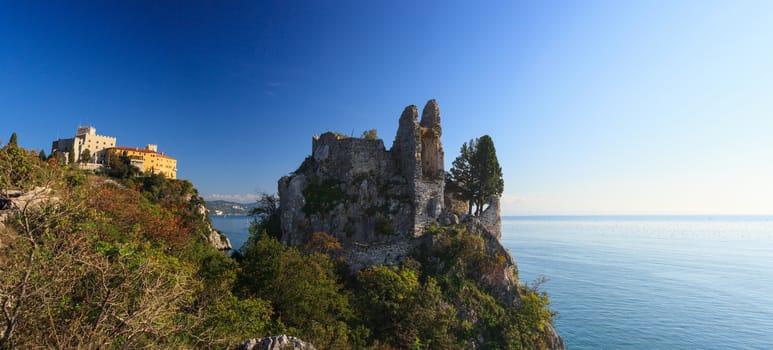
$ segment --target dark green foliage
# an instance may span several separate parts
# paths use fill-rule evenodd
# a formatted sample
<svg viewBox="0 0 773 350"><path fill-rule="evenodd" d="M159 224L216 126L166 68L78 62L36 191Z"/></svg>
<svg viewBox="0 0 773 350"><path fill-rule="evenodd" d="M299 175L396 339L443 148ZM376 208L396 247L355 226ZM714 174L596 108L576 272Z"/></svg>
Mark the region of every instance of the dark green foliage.
<svg viewBox="0 0 773 350"><path fill-rule="evenodd" d="M502 170L498 162L493 141L487 134L478 139L476 152L473 161L474 176L479 179L479 187L475 199L475 203L477 207L477 214L479 216L487 199L492 196L499 196L503 193L504 185L502 175Z"/></svg>
<svg viewBox="0 0 773 350"><path fill-rule="evenodd" d="M492 296L487 288L481 281L481 276L504 264L504 257L487 253L485 249L485 243L481 237L467 233L463 224L455 227L430 227L426 233L435 235L432 249L416 252L416 258L421 264L422 276L434 277L446 300L450 300L460 310L474 310L478 318L477 322L457 319L453 328L459 342L468 339L485 339L482 348L490 349L547 349L545 333L546 326L551 323L552 315L549 308L549 301L546 294L537 290L537 283L532 287L520 288L518 297L521 301L508 306Z"/></svg>
<svg viewBox="0 0 773 350"><path fill-rule="evenodd" d="M315 162L312 156L307 156L304 160L299 167L299 168L294 171L294 174L302 174L307 172L308 171L312 170L313 166L314 166Z"/></svg>
<svg viewBox="0 0 773 350"><path fill-rule="evenodd" d="M10 146L18 146L18 143L17 136L16 132L13 132L12 135L11 135L7 145Z"/></svg>
<svg viewBox="0 0 773 350"><path fill-rule="evenodd" d="M379 217L376 219L375 228L376 232L380 234L387 235L391 235L395 234L395 229L391 222L386 218L381 216L377 216Z"/></svg>
<svg viewBox="0 0 773 350"><path fill-rule="evenodd" d="M16 133L13 133L10 142L0 149L0 180L0 189L21 189L23 190L31 188L35 185L40 184L40 177L45 169L40 162L30 156L28 152L17 145Z"/></svg>
<svg viewBox="0 0 773 350"><path fill-rule="evenodd" d="M460 150L460 155L452 162L452 167L446 175L446 191L452 193L459 199L470 202L468 215L472 213L472 205L475 198L477 183L477 179L473 176L472 159L475 152L477 140L473 139L463 144Z"/></svg>
<svg viewBox="0 0 773 350"><path fill-rule="evenodd" d="M108 176L120 179L125 179L133 177L138 175L142 172L136 167L131 164L131 160L126 151L125 151L119 156L111 155L109 158L109 166L107 172Z"/></svg>
<svg viewBox="0 0 773 350"><path fill-rule="evenodd" d="M239 296L249 298L260 297L270 301L275 311L277 321L286 326L294 334L323 348L334 348L347 347L348 328L347 323L353 316L348 294L337 280L336 268L328 255L315 252L304 254L295 248L289 248L268 235L262 235L245 248L236 290Z"/></svg>
<svg viewBox="0 0 773 350"><path fill-rule="evenodd" d="M279 210L279 196L262 193L258 199L254 208L251 210L250 215L254 218L251 224L250 230L252 236L256 236L263 232L267 233L268 235L277 239L281 239L282 235L280 223Z"/></svg>
<svg viewBox="0 0 773 350"><path fill-rule="evenodd" d="M459 156L453 161L451 170L446 174L446 190L453 194L456 198L467 201L469 205L469 214L473 214L473 205L476 209L474 215L480 215L489 197L502 195L504 185L502 175L502 171L497 159L493 140L487 135L480 137L462 145Z"/></svg>
<svg viewBox="0 0 773 350"><path fill-rule="evenodd" d="M89 149L85 149L81 152L79 160L80 163L87 163L91 162L92 158L92 155L90 150Z"/></svg>
<svg viewBox="0 0 773 350"><path fill-rule="evenodd" d="M315 214L321 214L329 212L336 205L346 199L346 195L340 187L340 181L333 179L320 180L316 177L303 191L305 203L302 209L304 213L308 215Z"/></svg>
<svg viewBox="0 0 773 350"><path fill-rule="evenodd" d="M439 349L452 348L456 340L449 332L453 326L456 311L454 307L445 303L442 292L433 278L428 278L426 282L420 283L417 272L409 268L395 268L384 266L375 266L360 272L357 277L358 287L357 302L365 325L371 327L373 338L400 348L410 348L421 343L420 348Z"/></svg>
<svg viewBox="0 0 773 350"><path fill-rule="evenodd" d="M38 158L42 161L46 161L47 159L47 158L46 154L44 150L40 150L38 156Z"/></svg>

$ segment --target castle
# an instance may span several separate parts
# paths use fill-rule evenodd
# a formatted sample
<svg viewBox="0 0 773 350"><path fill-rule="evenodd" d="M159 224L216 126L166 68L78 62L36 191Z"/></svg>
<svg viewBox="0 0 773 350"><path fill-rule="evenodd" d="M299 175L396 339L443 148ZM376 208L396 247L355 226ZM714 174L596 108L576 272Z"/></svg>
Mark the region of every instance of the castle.
<svg viewBox="0 0 773 350"><path fill-rule="evenodd" d="M66 139L60 139L53 141L52 145L51 154L59 153L64 155L65 160L70 160L75 163L80 163L85 150L89 150L90 158L87 163L99 166L104 166L108 164L107 157L107 149L116 145L116 137L97 135L95 127L85 126L78 126L75 137Z"/></svg>
<svg viewBox="0 0 773 350"><path fill-rule="evenodd" d="M82 169L96 170L108 167L110 158L125 155L129 157L132 165L147 173L158 173L172 179L176 179L176 159L159 152L157 145L149 144L144 148L116 146L116 137L98 135L95 128L90 126L78 126L75 137L66 139L59 139L52 142L51 155L62 154L65 162L78 163ZM89 155L89 159L82 158L87 154Z"/></svg>
<svg viewBox="0 0 773 350"><path fill-rule="evenodd" d="M354 271L375 264L397 264L414 249L432 239L431 235L425 235L432 227L459 224L462 220L468 231L485 237L489 251L510 257L499 242L501 235L501 218L498 198L491 198L481 216L460 218L467 214L467 202L456 200L445 192L444 152L441 141L442 132L439 109L435 100L429 100L425 106L419 119L418 108L413 105L406 107L400 116L397 134L390 149L385 148L383 140L367 138L353 138L330 132L312 138L312 152L295 172L280 179L278 183L281 241L294 246L306 244L315 232L323 232L335 237L345 248L341 253ZM507 264L514 266L510 258Z"/></svg>
<svg viewBox="0 0 773 350"><path fill-rule="evenodd" d="M351 138L328 132L312 139L312 153L296 172L279 180L280 214L282 240L291 245L304 244L311 233L321 231L334 236L346 245L360 245L378 242L397 242L406 237L420 237L428 226L451 222L443 218L456 215L445 210L444 191L445 182L444 155L441 139L440 111L435 100L429 100L425 106L419 121L418 108L413 105L406 107L400 116L398 131L391 148L387 151L381 139Z"/></svg>

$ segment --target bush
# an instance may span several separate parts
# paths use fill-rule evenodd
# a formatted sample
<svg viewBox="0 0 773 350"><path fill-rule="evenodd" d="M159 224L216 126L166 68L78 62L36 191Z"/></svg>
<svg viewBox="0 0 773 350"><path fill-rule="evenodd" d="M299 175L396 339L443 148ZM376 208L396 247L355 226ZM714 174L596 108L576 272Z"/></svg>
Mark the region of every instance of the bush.
<svg viewBox="0 0 773 350"><path fill-rule="evenodd" d="M329 212L336 205L346 199L346 195L340 188L340 181L333 179L329 179L323 180L315 179L302 191L305 199L305 203L302 210L306 215L317 214L321 214Z"/></svg>

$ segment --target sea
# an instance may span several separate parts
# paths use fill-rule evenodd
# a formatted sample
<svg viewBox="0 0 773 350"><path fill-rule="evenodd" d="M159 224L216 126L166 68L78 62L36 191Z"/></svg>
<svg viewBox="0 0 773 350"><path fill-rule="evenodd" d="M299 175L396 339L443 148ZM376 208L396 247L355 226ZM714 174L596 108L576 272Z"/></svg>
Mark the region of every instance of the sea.
<svg viewBox="0 0 773 350"><path fill-rule="evenodd" d="M552 308L557 314L554 319L555 326L570 350L581 349L773 349L773 216L519 216L503 218L502 244L510 250L517 263L521 280L530 284L541 276L548 279L539 288L549 294ZM236 248L248 238L249 217L212 217L214 226L228 235Z"/></svg>

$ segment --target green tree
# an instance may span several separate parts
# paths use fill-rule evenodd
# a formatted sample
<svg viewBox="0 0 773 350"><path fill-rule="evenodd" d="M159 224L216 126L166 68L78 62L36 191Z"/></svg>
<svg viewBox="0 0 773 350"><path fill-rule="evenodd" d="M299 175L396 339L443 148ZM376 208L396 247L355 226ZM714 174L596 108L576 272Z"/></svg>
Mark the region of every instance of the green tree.
<svg viewBox="0 0 773 350"><path fill-rule="evenodd" d="M259 237L248 241L235 289L241 298L260 298L270 301L277 316L277 321L287 326L289 330L321 348L347 348L349 330L346 323L353 315L348 294L338 282L334 263L328 255L320 253L304 254L295 248L289 248L274 238L262 233Z"/></svg>
<svg viewBox="0 0 773 350"><path fill-rule="evenodd" d="M279 198L278 196L265 193L261 193L257 201L257 205L250 211L250 215L254 218L251 224L250 231L253 236L257 236L263 232L265 232L270 236L280 240L282 235L280 223L279 210Z"/></svg>
<svg viewBox="0 0 773 350"><path fill-rule="evenodd" d="M75 154L74 150L70 150L68 153L68 164L73 164L75 161Z"/></svg>
<svg viewBox="0 0 773 350"><path fill-rule="evenodd" d="M13 132L9 140L8 145L18 146L17 137L17 136L16 132Z"/></svg>
<svg viewBox="0 0 773 350"><path fill-rule="evenodd" d="M450 170L446 175L446 185L448 190L454 193L457 198L467 201L469 205L468 214L472 214L475 206L475 215L480 215L488 198L492 196L500 196L503 191L502 171L497 159L495 147L490 136L486 135L463 144L459 155L454 161Z"/></svg>
<svg viewBox="0 0 773 350"><path fill-rule="evenodd" d="M139 175L140 171L137 167L131 165L131 159L125 150L120 156L116 157L114 154L109 157L109 168L107 172L109 176L122 179L130 178Z"/></svg>
<svg viewBox="0 0 773 350"><path fill-rule="evenodd" d="M445 349L452 348L454 341L452 331L456 310L444 300L441 290L434 279L430 277L422 284L416 271L405 266L399 268L377 265L360 271L357 276L358 288L358 301L363 320L373 331L373 336L378 340L403 349L414 348Z"/></svg>
<svg viewBox="0 0 773 350"><path fill-rule="evenodd" d="M44 150L40 150L38 156L41 161L46 161L47 159L47 157Z"/></svg>
<svg viewBox="0 0 773 350"><path fill-rule="evenodd" d="M451 170L446 175L446 189L450 192L454 193L455 197L468 202L468 215L472 214L473 202L475 198L476 179L473 175L472 160L476 147L476 139L471 139L469 143L465 142L460 149L460 155L453 161Z"/></svg>
<svg viewBox="0 0 773 350"><path fill-rule="evenodd" d="M89 163L92 159L91 153L89 149L87 148L88 149L84 149L81 153L79 161L81 163Z"/></svg>
<svg viewBox="0 0 773 350"><path fill-rule="evenodd" d="M490 136L485 135L478 139L477 145L477 149L473 158L474 177L478 179L478 186L475 197L476 211L476 215L480 215L487 200L492 196L501 196L504 186L501 166L499 165L493 141Z"/></svg>
<svg viewBox="0 0 773 350"><path fill-rule="evenodd" d="M39 162L35 161L35 157L30 155L26 150L17 146L15 132L12 136L12 141L0 149L0 189L8 189L8 187L16 189L29 189L39 184L33 182L38 177L40 168Z"/></svg>

